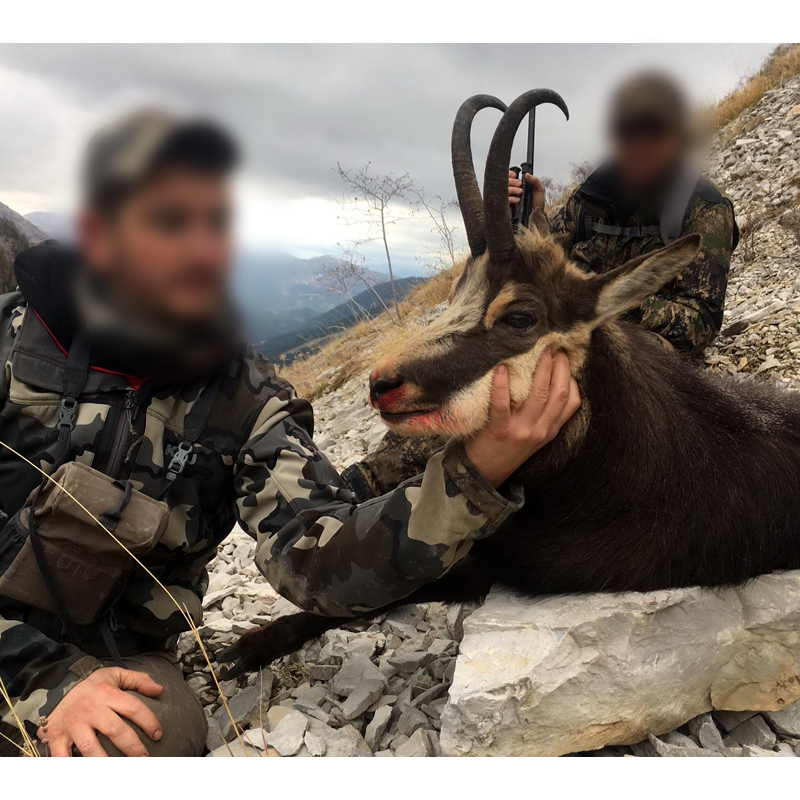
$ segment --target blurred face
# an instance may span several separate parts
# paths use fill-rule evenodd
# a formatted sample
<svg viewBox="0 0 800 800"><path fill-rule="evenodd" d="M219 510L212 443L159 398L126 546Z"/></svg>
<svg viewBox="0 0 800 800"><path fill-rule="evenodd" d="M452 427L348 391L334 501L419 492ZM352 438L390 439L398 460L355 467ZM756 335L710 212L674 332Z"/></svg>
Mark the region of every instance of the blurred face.
<svg viewBox="0 0 800 800"><path fill-rule="evenodd" d="M631 193L642 192L658 184L682 158L684 148L682 138L677 132L655 128L649 129L644 128L625 132L618 132L612 139L613 158L624 187Z"/></svg>
<svg viewBox="0 0 800 800"><path fill-rule="evenodd" d="M82 243L89 267L107 279L121 296L142 310L179 323L197 323L212 317L220 308L225 298L232 257L230 222L231 202L227 178L180 166L169 166L161 170L134 190L112 217L104 216L95 211L86 212L82 226Z"/></svg>

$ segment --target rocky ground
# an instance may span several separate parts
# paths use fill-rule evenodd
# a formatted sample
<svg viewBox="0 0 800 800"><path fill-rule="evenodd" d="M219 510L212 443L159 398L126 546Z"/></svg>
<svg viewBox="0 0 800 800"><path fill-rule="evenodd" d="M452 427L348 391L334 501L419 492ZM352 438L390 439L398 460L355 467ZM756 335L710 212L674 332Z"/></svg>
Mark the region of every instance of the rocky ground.
<svg viewBox="0 0 800 800"><path fill-rule="evenodd" d="M181 638L180 647L184 671L210 715L209 749L212 755L229 755L223 740L232 741L236 754L262 755L266 751L284 756L439 756L440 717L454 670L466 609L433 604L425 607L410 606L368 623L332 631L259 674L221 684L237 723L247 731L244 745L238 742L203 658L190 634ZM709 173L734 201L743 236L732 265L725 318L725 333L705 354L710 369L742 379L772 380L800 387L800 211L800 77L769 93L754 108L719 132L709 152ZM703 755L754 756L800 756L800 707L792 706L778 713L718 712L702 715L673 732L630 747L608 747L586 755L692 756ZM200 632L212 653L250 628L297 610L273 591L252 565L253 542L241 532L232 533L211 565L211 581L205 601L206 617ZM384 435L384 428L366 403L364 381L359 377L321 395L315 402L318 444L341 469L374 447ZM318 376L321 383L334 381L334 369Z"/></svg>
<svg viewBox="0 0 800 800"><path fill-rule="evenodd" d="M742 237L733 260L726 303L724 333L706 353L706 361L715 371L741 375L754 374L789 383L800 381L800 250L800 79L795 77L782 88L768 92L754 108L719 132L712 144L709 155L709 175L733 200Z"/></svg>

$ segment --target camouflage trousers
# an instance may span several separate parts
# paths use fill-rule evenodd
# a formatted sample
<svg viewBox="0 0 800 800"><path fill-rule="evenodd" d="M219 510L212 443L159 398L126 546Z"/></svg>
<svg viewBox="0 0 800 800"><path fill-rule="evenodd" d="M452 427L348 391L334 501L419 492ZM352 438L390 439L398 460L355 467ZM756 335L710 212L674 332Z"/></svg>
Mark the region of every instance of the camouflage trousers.
<svg viewBox="0 0 800 800"><path fill-rule="evenodd" d="M134 723L127 721L146 746L151 757L196 757L203 754L207 733L207 719L199 701L185 680L173 657L165 653L149 653L124 658L126 668L147 673L165 689L159 698L150 698L130 691L153 711L163 726L163 737L155 743ZM20 755L22 751L0 736L0 757ZM0 731L15 742L21 743L22 739L20 732L5 723L0 722ZM124 755L102 734L98 734L101 744L109 756L115 757ZM40 744L40 755L48 755L46 748ZM103 661L102 666L115 666L113 661ZM77 749L73 748L73 755L79 756ZM79 661L74 666L79 669Z"/></svg>

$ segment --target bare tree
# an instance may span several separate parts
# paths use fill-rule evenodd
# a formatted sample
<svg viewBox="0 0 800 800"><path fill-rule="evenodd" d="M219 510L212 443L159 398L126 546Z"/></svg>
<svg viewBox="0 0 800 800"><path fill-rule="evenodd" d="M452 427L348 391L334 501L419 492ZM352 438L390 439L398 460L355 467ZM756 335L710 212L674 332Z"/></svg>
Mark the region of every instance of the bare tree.
<svg viewBox="0 0 800 800"><path fill-rule="evenodd" d="M331 260L323 269L321 273L322 282L328 290L344 295L362 314L367 319L371 318L369 311L363 307L353 295L353 289L360 285L364 287L373 294L385 311L393 324L400 324L374 287L368 276L368 271L365 265L367 259L359 252L357 243L338 244L339 256L328 256Z"/></svg>
<svg viewBox="0 0 800 800"><path fill-rule="evenodd" d="M458 208L457 200L445 201L439 194L430 199L425 196L424 189L415 187L410 190L410 196L414 198L415 205L428 217L432 224L431 231L437 235L439 242L439 247L430 249L428 257L424 259L428 266L435 271L455 267L460 259L462 244L456 239L459 228L451 223L451 212Z"/></svg>
<svg viewBox="0 0 800 800"><path fill-rule="evenodd" d="M570 162L570 175L567 182L561 182L549 177L542 177L541 181L545 188L548 208L552 210L564 205L575 190L579 186L590 176L594 169L590 162L585 159L579 163Z"/></svg>
<svg viewBox="0 0 800 800"><path fill-rule="evenodd" d="M348 190L342 200L342 206L348 216L346 223L351 224L366 223L369 233L367 239L354 243L358 245L373 241L379 241L383 243L392 291L393 303L397 320L401 319L398 295L393 270L392 257L389 242L389 228L401 220L407 218L412 214L397 205L406 200L415 186L407 171L398 176L393 173L382 175L373 174L370 170L371 161L356 171L346 170L337 162L336 170Z"/></svg>
<svg viewBox="0 0 800 800"><path fill-rule="evenodd" d="M572 184L577 185L581 184L591 175L594 170L594 168L588 160L584 159L580 163L570 162L570 180Z"/></svg>

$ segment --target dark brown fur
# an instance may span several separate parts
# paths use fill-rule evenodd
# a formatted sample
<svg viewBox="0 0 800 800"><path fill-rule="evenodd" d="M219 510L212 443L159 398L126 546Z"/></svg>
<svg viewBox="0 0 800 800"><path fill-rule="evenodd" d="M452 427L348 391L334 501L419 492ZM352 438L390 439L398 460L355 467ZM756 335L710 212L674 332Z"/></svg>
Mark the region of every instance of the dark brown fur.
<svg viewBox="0 0 800 800"><path fill-rule="evenodd" d="M581 391L589 418L585 436L574 450L562 435L530 461L514 478L526 491L525 506L491 537L476 544L469 557L445 577L408 598L408 602L477 600L497 581L527 596L558 593L640 591L697 585L711 587L739 584L768 571L800 567L800 406L797 394L722 379L659 345L650 334L623 323L600 326L594 333L581 380ZM300 613L244 637L231 654L244 664L264 663L297 649L304 641L344 622Z"/></svg>

